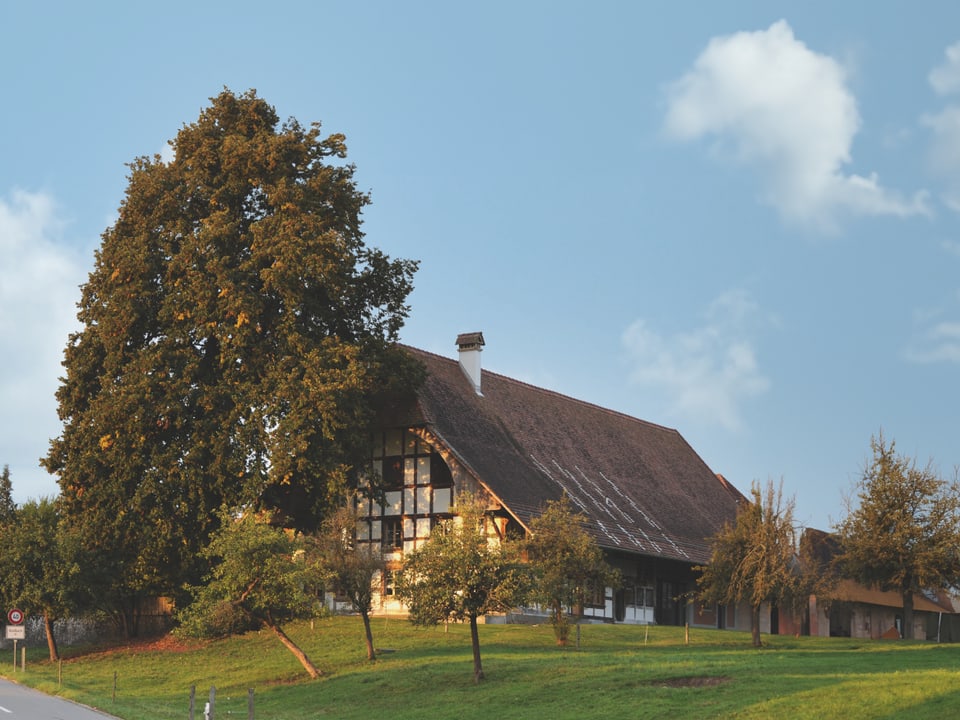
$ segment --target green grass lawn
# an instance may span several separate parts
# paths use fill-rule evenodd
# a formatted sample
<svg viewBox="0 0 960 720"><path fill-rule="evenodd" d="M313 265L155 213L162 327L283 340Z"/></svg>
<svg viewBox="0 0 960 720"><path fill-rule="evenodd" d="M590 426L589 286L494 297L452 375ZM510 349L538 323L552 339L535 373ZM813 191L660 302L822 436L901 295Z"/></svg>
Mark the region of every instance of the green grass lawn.
<svg viewBox="0 0 960 720"><path fill-rule="evenodd" d="M682 628L599 625L583 625L580 649L555 647L550 626L481 625L481 645L486 681L474 686L468 626L414 628L401 619L375 619L374 638L381 653L376 663L366 663L360 619L339 617L288 628L326 675L311 682L295 659L267 632L183 649L162 643L102 651L66 650L58 685L58 666L44 661L45 647L29 648L26 672L12 672L12 653L0 672L20 682L103 709L126 720L187 719L191 686L196 686L198 720L212 684L217 687L216 720L247 717L247 688L254 689L257 720L454 718L460 720L635 718L945 718L960 715L960 646L910 642L764 636L765 648L753 649L748 634L723 631L692 630L688 646Z"/></svg>

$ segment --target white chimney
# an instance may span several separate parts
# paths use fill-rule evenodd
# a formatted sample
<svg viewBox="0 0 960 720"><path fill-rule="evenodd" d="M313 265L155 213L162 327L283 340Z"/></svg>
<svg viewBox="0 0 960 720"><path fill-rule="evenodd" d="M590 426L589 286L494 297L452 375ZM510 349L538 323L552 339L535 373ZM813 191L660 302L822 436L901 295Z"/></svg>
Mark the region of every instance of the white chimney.
<svg viewBox="0 0 960 720"><path fill-rule="evenodd" d="M459 334L456 340L459 351L459 361L461 369L473 385L477 394L481 396L481 365L480 354L485 343L482 332L474 332Z"/></svg>

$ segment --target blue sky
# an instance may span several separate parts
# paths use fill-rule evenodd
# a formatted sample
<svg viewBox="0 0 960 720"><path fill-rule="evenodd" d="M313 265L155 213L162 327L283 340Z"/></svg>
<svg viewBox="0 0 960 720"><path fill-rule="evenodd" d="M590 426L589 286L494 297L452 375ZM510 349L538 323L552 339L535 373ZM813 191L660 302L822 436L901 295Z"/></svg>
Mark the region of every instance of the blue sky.
<svg viewBox="0 0 960 720"><path fill-rule="evenodd" d="M161 11L140 3L0 2L0 66L4 67L0 141L0 464L10 464L16 500L56 494L56 482L37 465L59 428L54 397L61 355L100 233L112 223L126 187L126 162L156 153L225 86L239 93L253 87L284 116L346 134L359 186L373 195L364 220L368 242L395 256L421 260L403 342L452 357L458 332L483 330L485 368L679 430L710 467L747 492L752 481L782 480L802 523L825 528L844 515L843 499L868 459L870 437L881 431L902 451L951 479L960 460L960 224L960 6L955 3L599 2L394 2L212 3L165 2Z"/></svg>

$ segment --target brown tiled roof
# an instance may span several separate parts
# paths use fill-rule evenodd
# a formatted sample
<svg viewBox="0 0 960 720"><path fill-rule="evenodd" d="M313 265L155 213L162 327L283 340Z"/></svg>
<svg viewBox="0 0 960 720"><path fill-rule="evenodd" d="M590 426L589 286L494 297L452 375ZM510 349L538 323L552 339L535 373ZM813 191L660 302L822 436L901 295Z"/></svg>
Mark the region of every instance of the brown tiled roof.
<svg viewBox="0 0 960 720"><path fill-rule="evenodd" d="M860 603L897 608L903 608L903 596L895 591L887 591L866 587L850 579L842 579L831 594L832 599L840 601ZM937 612L952 612L952 606L946 603L942 606L920 594L914 593L913 599L915 611Z"/></svg>
<svg viewBox="0 0 960 720"><path fill-rule="evenodd" d="M564 491L588 519L588 526L602 547L702 564L710 559L707 539L735 517L738 493L715 475L678 432L484 370L482 378L482 395L478 395L456 361L412 348L406 348L427 368L427 378L419 394L418 411L410 421L424 423L524 524L539 512L547 500L559 499Z"/></svg>

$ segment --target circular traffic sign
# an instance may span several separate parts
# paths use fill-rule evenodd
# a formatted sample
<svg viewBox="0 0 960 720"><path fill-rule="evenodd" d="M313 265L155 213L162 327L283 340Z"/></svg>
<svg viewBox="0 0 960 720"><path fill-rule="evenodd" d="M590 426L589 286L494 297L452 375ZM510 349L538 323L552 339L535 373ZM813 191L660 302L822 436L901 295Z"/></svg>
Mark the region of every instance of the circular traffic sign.
<svg viewBox="0 0 960 720"><path fill-rule="evenodd" d="M8 612L8 620L10 624L17 625L22 624L24 620L24 612L18 609L13 609Z"/></svg>

